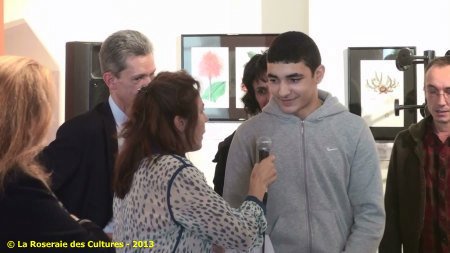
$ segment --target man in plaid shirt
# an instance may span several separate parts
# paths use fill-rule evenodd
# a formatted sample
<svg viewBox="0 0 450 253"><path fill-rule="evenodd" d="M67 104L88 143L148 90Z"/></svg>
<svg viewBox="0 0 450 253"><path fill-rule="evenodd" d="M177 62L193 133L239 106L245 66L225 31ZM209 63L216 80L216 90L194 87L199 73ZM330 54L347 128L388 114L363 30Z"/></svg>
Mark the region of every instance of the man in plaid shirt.
<svg viewBox="0 0 450 253"><path fill-rule="evenodd" d="M402 248L404 253L445 253L450 252L450 151L450 93L450 56L436 58L426 66L424 88L427 104L428 115L418 123L412 125L406 130L399 132L395 140L390 161L385 194L386 222L385 232L380 247L379 253L400 253Z"/></svg>

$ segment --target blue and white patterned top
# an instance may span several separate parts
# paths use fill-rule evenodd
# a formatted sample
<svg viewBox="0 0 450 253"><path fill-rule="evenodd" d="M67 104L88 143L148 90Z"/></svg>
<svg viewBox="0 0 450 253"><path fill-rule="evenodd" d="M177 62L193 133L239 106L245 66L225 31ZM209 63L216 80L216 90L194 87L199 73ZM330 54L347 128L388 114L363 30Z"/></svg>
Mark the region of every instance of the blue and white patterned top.
<svg viewBox="0 0 450 253"><path fill-rule="evenodd" d="M125 243L125 247L116 249L117 253L128 252L150 252L154 253L177 252L211 252L212 243L227 248L245 251L262 245L263 233L266 229L267 224L261 202L256 197L250 197L237 209L232 208L208 185L202 172L197 169L190 161L183 157L172 155L161 155L150 159L146 158L142 160L139 167L134 176L131 188L123 200L115 196L113 209L114 213L115 227L113 241ZM133 241L139 242L143 247L133 248ZM170 196L167 192L171 181ZM145 248L148 241L147 246L154 246L151 248Z"/></svg>

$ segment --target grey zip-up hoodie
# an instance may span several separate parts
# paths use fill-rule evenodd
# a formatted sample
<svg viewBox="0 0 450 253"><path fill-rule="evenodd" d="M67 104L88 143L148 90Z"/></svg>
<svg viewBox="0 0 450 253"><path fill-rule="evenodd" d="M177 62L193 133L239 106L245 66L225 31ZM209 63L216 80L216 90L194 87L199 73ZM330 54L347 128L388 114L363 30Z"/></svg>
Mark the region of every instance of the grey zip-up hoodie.
<svg viewBox="0 0 450 253"><path fill-rule="evenodd" d="M309 253L324 253L343 252L366 253L376 252L384 230L385 218L381 173L374 139L367 125L362 118L349 112L337 99L326 92L319 90L319 98L324 101L323 105L303 120L293 115L283 113L273 98L260 114L244 122L237 130L232 142L228 156L223 196L232 206L237 207L243 202L247 194L250 174L256 159L256 139L261 136L271 137L273 142L272 152L276 157L275 163L279 177L268 189L267 213L268 229L265 233L270 236L276 253L304 252Z"/></svg>

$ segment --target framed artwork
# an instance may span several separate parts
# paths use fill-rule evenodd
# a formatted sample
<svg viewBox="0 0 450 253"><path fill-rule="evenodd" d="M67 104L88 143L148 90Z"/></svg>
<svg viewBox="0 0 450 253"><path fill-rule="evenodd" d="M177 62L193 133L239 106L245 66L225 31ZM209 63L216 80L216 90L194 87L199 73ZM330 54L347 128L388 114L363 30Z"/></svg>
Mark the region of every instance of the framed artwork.
<svg viewBox="0 0 450 253"><path fill-rule="evenodd" d="M201 89L200 94L205 105L205 111L211 121L238 121L247 119L248 117L241 99L245 92L241 82L243 70L245 65L253 55L264 52L270 45L273 40L278 34L185 34L181 36L182 53L181 54L181 67L191 74L194 78L200 82Z"/></svg>
<svg viewBox="0 0 450 253"><path fill-rule="evenodd" d="M411 124L417 122L417 115L415 110L402 110L398 116L395 115L394 110L395 100L398 99L400 104L411 105L415 105L417 101L416 78L416 68L414 64L407 71L401 71L397 69L395 61L399 50L406 47L350 47L348 50L348 69L349 91L348 95L350 112L361 116L368 124L376 140L393 140L398 132L406 128ZM415 54L416 47L407 47Z"/></svg>

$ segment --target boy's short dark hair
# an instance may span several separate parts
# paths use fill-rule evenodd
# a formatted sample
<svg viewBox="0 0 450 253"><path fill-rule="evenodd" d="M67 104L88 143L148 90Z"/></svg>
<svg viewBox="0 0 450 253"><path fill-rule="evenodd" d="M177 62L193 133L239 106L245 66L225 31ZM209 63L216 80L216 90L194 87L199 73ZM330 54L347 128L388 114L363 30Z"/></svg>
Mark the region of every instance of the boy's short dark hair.
<svg viewBox="0 0 450 253"><path fill-rule="evenodd" d="M302 62L311 69L313 73L317 67L321 65L321 56L318 48L315 42L309 36L304 33L297 31L290 31L281 34L275 38L270 47L267 54L267 63L297 63Z"/></svg>

